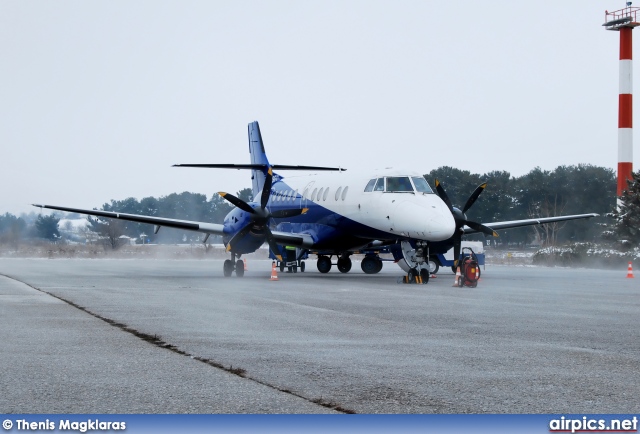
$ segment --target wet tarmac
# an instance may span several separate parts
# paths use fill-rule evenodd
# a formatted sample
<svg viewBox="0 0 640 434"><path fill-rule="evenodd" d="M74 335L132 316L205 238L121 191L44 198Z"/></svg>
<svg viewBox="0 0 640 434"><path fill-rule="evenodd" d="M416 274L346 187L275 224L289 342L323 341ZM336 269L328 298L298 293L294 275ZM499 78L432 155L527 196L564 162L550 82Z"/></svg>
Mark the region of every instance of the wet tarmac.
<svg viewBox="0 0 640 434"><path fill-rule="evenodd" d="M478 288L452 288L454 276L445 269L426 285L397 284L402 270L388 262L379 275L364 275L356 262L351 273L320 274L309 260L306 273L279 273L279 281L270 281L271 262L262 260L250 261L244 278L222 278L222 260L0 259L0 366L0 413L293 413L340 412L375 413L639 413L640 361L638 322L640 311L640 280L625 278L627 269L615 271L526 267L486 266Z"/></svg>

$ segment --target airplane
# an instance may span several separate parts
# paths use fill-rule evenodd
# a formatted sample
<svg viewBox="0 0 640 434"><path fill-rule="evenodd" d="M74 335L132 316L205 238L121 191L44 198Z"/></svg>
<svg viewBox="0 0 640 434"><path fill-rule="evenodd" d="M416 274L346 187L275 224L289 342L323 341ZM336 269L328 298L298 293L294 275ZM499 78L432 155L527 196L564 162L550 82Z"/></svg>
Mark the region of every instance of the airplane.
<svg viewBox="0 0 640 434"><path fill-rule="evenodd" d="M250 164L177 164L173 167L244 169L251 171L253 202L246 202L229 193L219 192L222 197L236 207L226 215L222 224L48 205L32 204L36 207L144 223L153 224L155 234L162 226L204 233L206 242L210 235L220 235L230 257L223 263L223 275L242 277L244 273L242 255L254 252L266 242L270 249L270 257L284 264L281 246L295 247L297 260L311 253L317 255L317 268L322 273L328 273L333 265L331 258L336 255L339 272L349 272L352 265L350 256L356 252L365 254L360 266L366 274L376 274L383 268L379 252L392 252L395 261L407 274L410 281L428 283L430 275L429 258L454 248L454 259L460 257L462 235L480 232L498 237L497 230L562 221L595 217L595 213L488 223L479 223L468 220L465 214L486 187L486 182L475 189L461 210L453 206L442 184L436 179L434 191L422 175L416 172L396 169L350 173L339 167L301 166L271 164L267 157L258 122L248 124ZM273 171L312 171L305 175L284 177ZM303 272L305 263L298 261Z"/></svg>

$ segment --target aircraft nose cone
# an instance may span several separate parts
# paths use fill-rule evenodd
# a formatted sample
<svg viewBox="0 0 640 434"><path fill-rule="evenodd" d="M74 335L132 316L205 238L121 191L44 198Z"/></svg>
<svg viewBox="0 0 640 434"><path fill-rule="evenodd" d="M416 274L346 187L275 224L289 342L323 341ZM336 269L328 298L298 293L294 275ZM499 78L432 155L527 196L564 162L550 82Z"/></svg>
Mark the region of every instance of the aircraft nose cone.
<svg viewBox="0 0 640 434"><path fill-rule="evenodd" d="M451 237L455 229L455 222L451 214L445 205L444 211L438 203L432 203L421 206L417 204L409 202L404 202L398 208L398 213L394 215L393 222L395 231L405 236L432 241L438 241L445 240Z"/></svg>

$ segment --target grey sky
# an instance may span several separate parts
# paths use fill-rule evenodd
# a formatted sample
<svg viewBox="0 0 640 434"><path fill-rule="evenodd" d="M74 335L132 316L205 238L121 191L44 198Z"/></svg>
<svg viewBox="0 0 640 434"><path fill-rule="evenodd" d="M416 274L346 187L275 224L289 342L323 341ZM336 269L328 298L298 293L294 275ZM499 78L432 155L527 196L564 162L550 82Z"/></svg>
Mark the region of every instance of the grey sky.
<svg viewBox="0 0 640 434"><path fill-rule="evenodd" d="M30 202L91 208L113 199L165 195L186 190L210 195L221 190L233 193L250 185L248 172L170 168L173 163L248 163L247 123L258 119L271 163L340 166L350 168L406 167L423 173L445 164L478 173L504 169L519 177L537 166L546 169L581 163L617 168L618 34L603 29L604 11L623 8L624 1L402 1L153 1L0 2L0 51L2 55L0 98L1 193L0 213L31 211ZM640 167L639 151L635 151L634 170Z"/></svg>

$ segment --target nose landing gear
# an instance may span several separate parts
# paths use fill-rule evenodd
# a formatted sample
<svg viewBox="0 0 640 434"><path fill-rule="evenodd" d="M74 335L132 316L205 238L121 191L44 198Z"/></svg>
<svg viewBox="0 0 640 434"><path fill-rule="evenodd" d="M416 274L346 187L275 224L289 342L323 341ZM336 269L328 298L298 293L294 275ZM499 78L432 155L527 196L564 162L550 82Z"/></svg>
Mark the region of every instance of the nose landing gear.
<svg viewBox="0 0 640 434"><path fill-rule="evenodd" d="M431 272L429 263L426 259L428 256L428 247L426 243L419 241L415 243L415 247L408 241L402 241L401 244L402 254L408 268L407 275L402 278L402 283L407 283L428 284Z"/></svg>
<svg viewBox="0 0 640 434"><path fill-rule="evenodd" d="M223 273L224 277L230 277L233 273L235 271L237 277L244 277L244 262L240 259L236 259L236 254L232 253L231 258L224 261L223 268Z"/></svg>

